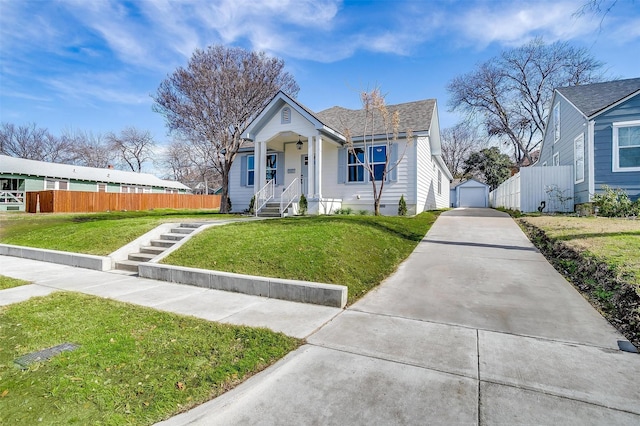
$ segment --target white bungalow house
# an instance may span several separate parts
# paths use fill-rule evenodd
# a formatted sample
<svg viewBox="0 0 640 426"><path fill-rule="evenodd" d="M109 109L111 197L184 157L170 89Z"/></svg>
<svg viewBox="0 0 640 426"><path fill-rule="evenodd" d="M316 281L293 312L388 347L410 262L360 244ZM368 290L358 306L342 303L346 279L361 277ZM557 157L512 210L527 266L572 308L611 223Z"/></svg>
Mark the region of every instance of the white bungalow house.
<svg viewBox="0 0 640 426"><path fill-rule="evenodd" d="M373 210L373 194L370 178L356 158L368 155L376 170L374 178L381 178L387 149L384 129L374 129L375 139L380 141L380 145L368 143L368 153L363 148L362 111L335 107L315 113L280 91L248 127L243 136L246 141L235 160L230 172L229 193L234 210L241 211L248 208L251 198L255 195L257 214L272 211L280 215L297 212L299 195L304 194L308 201L308 213L313 214L330 214L341 207L355 210ZM404 196L409 214L416 214L429 209L449 207L449 183L452 177L441 157L440 136L436 100L426 100L387 106L390 112L397 110L400 116L400 132L411 130L415 137L405 151L406 133L400 133L398 142L390 145L390 165L395 164L401 156L398 166L388 173L381 201L380 212L386 215L396 215L400 198ZM348 151L344 134L346 128L350 128L356 153ZM383 161L379 168L374 166L377 161Z"/></svg>

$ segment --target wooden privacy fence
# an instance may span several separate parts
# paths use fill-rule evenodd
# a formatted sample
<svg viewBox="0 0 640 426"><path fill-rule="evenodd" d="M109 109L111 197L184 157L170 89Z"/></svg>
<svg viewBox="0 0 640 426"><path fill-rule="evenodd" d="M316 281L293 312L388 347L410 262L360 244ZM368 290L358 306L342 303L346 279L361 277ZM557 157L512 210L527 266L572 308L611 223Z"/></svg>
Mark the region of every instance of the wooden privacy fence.
<svg viewBox="0 0 640 426"><path fill-rule="evenodd" d="M183 194L147 193L131 194L125 193L86 192L74 191L50 191L27 192L25 211L36 213L39 205L39 212L45 213L62 212L94 212L126 210L131 211L161 208L184 209L216 209L220 207L220 195L201 195Z"/></svg>

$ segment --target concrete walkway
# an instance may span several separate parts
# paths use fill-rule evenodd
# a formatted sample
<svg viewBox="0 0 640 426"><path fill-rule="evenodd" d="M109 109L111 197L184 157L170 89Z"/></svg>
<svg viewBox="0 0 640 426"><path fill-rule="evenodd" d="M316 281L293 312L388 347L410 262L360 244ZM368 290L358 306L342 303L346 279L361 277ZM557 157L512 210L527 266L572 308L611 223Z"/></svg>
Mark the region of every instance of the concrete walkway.
<svg viewBox="0 0 640 426"><path fill-rule="evenodd" d="M218 398L163 423L167 425L306 424L316 425L388 424L536 424L589 425L640 424L640 356L618 350L618 340L625 341L541 256L509 216L489 209L459 209L443 213L416 250L388 280L310 337L306 344L270 368Z"/></svg>
<svg viewBox="0 0 640 426"><path fill-rule="evenodd" d="M343 310L336 308L299 303L191 286L135 277L119 271L104 272L13 257L0 256L0 274L30 281L35 284L16 287L0 291L0 306L23 301L35 296L42 296L58 290L70 290L177 313L225 323L265 327L299 338L305 338L329 321Z"/></svg>

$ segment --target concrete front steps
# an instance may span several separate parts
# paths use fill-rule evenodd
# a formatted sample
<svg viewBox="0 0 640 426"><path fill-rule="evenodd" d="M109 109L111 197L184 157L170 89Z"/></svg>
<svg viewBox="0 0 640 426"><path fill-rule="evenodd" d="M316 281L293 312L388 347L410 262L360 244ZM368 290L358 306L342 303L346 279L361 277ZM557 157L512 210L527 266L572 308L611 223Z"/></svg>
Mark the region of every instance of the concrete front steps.
<svg viewBox="0 0 640 426"><path fill-rule="evenodd" d="M199 223L182 223L176 227L171 229L169 233L162 234L159 239L154 239L150 241L150 245L140 247L139 252L129 253L127 259L115 262L115 269L118 270L133 272L137 273L140 263L148 262L153 259L178 242L186 238L203 224Z"/></svg>
<svg viewBox="0 0 640 426"><path fill-rule="evenodd" d="M257 217L281 217L280 210L280 203L267 203L258 213Z"/></svg>

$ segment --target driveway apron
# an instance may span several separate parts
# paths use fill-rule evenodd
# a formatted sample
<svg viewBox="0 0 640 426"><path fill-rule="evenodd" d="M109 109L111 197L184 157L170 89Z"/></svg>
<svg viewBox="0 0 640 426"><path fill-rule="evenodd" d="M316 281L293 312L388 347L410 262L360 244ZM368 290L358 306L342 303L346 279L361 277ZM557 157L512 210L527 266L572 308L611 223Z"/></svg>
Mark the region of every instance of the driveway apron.
<svg viewBox="0 0 640 426"><path fill-rule="evenodd" d="M172 425L193 424L382 424L640 424L640 356L618 350L618 342L625 340L540 254L508 215L489 209L457 209L443 213L410 257L382 284L307 339L308 343L270 368L222 396L165 422Z"/></svg>

